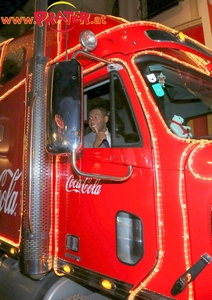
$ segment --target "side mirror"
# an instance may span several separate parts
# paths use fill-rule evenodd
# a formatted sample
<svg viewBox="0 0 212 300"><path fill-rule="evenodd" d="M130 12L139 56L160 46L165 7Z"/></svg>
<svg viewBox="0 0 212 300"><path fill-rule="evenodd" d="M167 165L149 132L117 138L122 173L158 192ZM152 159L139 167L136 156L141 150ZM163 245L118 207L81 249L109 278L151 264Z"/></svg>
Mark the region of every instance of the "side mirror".
<svg viewBox="0 0 212 300"><path fill-rule="evenodd" d="M82 75L81 66L75 58L74 59L57 63L51 66L48 73L48 84L47 91L48 95L47 110L47 139L46 150L51 154L71 154L72 165L74 172L80 176L105 180L121 182L127 180L131 177L133 169L129 165L127 174L123 176L113 176L83 172L76 166L77 154L79 158L83 148L82 142L83 134L83 98Z"/></svg>
<svg viewBox="0 0 212 300"><path fill-rule="evenodd" d="M83 105L82 96L83 98L82 89L82 77L81 64L75 59L60 62L51 66L48 73L48 84L47 123L47 143L46 148L49 153L54 154L62 154L82 151L83 124Z"/></svg>

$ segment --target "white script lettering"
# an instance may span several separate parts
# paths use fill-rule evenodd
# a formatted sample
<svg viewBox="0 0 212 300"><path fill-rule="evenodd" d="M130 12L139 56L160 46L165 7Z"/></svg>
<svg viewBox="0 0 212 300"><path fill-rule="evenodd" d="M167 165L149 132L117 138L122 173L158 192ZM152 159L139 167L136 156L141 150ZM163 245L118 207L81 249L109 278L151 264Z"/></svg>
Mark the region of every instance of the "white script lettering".
<svg viewBox="0 0 212 300"><path fill-rule="evenodd" d="M72 192L86 194L99 195L101 192L101 187L102 187L99 183L100 180L96 180L93 184L91 178L87 178L84 180L80 180L74 179L74 175L72 175L67 179L66 186L66 191L68 192Z"/></svg>
<svg viewBox="0 0 212 300"><path fill-rule="evenodd" d="M17 169L14 174L11 169L5 169L0 175L0 213L2 210L5 214L14 215L15 215L15 213L17 205L17 201L18 193L15 189L16 184L18 180L21 176L21 172ZM4 189L6 181L7 181L8 177L10 181L8 189Z"/></svg>

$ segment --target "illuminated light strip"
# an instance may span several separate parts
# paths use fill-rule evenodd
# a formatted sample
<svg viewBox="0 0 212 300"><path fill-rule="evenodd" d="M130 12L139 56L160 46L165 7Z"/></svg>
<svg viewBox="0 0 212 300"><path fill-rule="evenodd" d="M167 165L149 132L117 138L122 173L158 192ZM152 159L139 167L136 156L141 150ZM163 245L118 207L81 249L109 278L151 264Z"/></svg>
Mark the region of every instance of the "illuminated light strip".
<svg viewBox="0 0 212 300"><path fill-rule="evenodd" d="M136 289L132 291L132 297L133 297L146 286L149 281L157 274L162 264L164 252L163 241L163 228L160 228L160 225L163 226L163 217L162 200L161 202L162 197L160 185L160 180L161 182L159 171L157 171L160 166L159 157L159 150L157 146L157 138L154 131L154 122L151 121L150 114L144 104L140 95L141 94L138 87L136 86L136 82L133 82L138 96L142 104L149 126L153 138L154 148L153 146L154 152L154 157L157 168L156 169L157 195L156 202L157 200L158 220L159 229L158 233L159 241L158 239L159 245L159 255L157 264L154 269L145 281L140 284ZM152 96L143 78L134 61L137 56L142 54L143 55L151 53L151 54L155 54L160 56L164 56L169 59L173 60L173 57L166 55L157 51L146 51L143 53L137 54L132 58L132 62L140 79L142 83L149 100L152 104L156 112L159 112L159 110L152 98ZM181 183L180 187L180 191L181 198L180 196L182 214L184 227L183 226L184 232L184 237L188 237L188 233L187 216L184 204L186 200L182 196L182 190L183 188L181 180L181 174L179 179ZM184 248L185 260L186 266L190 266L189 245L189 240L184 238ZM160 113L158 116L165 127L168 133L173 135L167 126ZM192 297L188 299L193 299L193 290L191 287L188 294ZM189 139L186 143L192 143ZM192 144L188 145L189 148L194 145ZM174 60L179 62L176 58ZM194 143L198 143L195 140Z"/></svg>
<svg viewBox="0 0 212 300"><path fill-rule="evenodd" d="M95 36L99 37L103 36L111 32L119 31L120 29L124 29L136 27L149 27L147 26L154 28L161 29L168 32L173 34L174 35L178 35L179 33L180 32L176 30L161 24L156 22L146 21L138 21L136 22L131 22L122 24L111 28L99 33ZM184 35L186 38L186 39L203 48L207 51L207 50L211 51L211 49L192 38L184 34ZM193 48L189 47L187 47L193 50L194 50ZM212 56L208 54L208 56L209 56L211 57ZM204 65L206 64L204 60ZM209 71L208 68L207 71Z"/></svg>
<svg viewBox="0 0 212 300"><path fill-rule="evenodd" d="M1 44L0 42L0 47L4 46L3 47L5 46L13 40L14 40L14 38L10 38L12 39L9 39L5 41L4 40Z"/></svg>
<svg viewBox="0 0 212 300"><path fill-rule="evenodd" d="M1 96L0 97L0 101L1 101L6 97L9 95L23 84L26 82L26 79L21 80L16 86L15 86L9 90L4 94Z"/></svg>
<svg viewBox="0 0 212 300"><path fill-rule="evenodd" d="M159 171L160 165L160 157L158 145L158 140L156 132L156 128L149 112L142 98L142 95L133 74L128 67L128 71L130 74L130 78L132 82L145 114L149 127L150 132L152 137L154 162L155 167L156 187L156 210L157 222L158 248L159 250L158 255L157 262L154 268L145 280L138 285L135 289L130 292L129 300L134 299L138 292L145 288L152 279L161 269L165 252L164 247L163 241L164 233L164 219L163 215L162 194L162 187L160 169ZM158 108L152 100L152 96L142 77L140 72L136 66L134 60L139 54L136 54L131 61L142 84L148 97L148 99L153 105L156 112L160 112Z"/></svg>
<svg viewBox="0 0 212 300"><path fill-rule="evenodd" d="M62 21L60 19L57 23L57 36L56 34L57 40L57 55L58 57L61 53L61 48L62 34L61 29L62 25Z"/></svg>
<svg viewBox="0 0 212 300"><path fill-rule="evenodd" d="M105 36L112 32L119 31L120 29L124 29L138 27L143 27L148 26L160 29L163 29L174 34L176 34L179 32L175 30L158 23L146 21L139 21L131 23L132 22L127 22L123 18L123 21L125 21L125 23L107 29L97 34L96 35L97 39ZM50 61L48 62L48 66L63 59L65 57L66 53L66 51L65 51ZM77 50L81 49L81 44L79 44L68 50L67 51L68 54L72 53ZM121 18L117 18L120 20L121 19L122 20Z"/></svg>
<svg viewBox="0 0 212 300"><path fill-rule="evenodd" d="M186 269L190 268L191 264L190 257L190 250L189 235L187 215L187 209L186 205L184 177L183 169L185 159L188 152L193 145L198 143L198 141L187 139L186 138L185 142L189 143L181 157L180 165L179 186L179 193L181 209L182 213L183 225L183 229L184 251L184 255L185 259ZM135 63L134 59L140 55L151 54L155 54L159 56L163 56L170 60L178 61L178 62L187 66L192 67L190 64L182 62L170 56L157 51L153 51L145 51L141 53L136 54L132 59L132 63L136 70L136 72L140 79L142 83L149 100L152 104L156 112L159 112L159 110L155 103L147 85ZM138 286L135 290L132 291L132 298L128 299L133 299L136 294L143 289L158 271L162 264L162 260L164 252L163 248L162 233L162 229L159 228L159 251L160 249L157 265L145 281ZM148 117L147 119L149 126L151 134L152 133L154 145L155 147L157 138L154 134L153 125L151 121L150 115L144 104L140 95L141 94L139 90L136 86L136 81L134 85L139 98L141 102L145 113ZM162 216L162 210L161 195L159 195L160 191L160 186L158 183L157 189L159 189L157 193L157 208L161 214L158 218L158 225L163 221ZM159 149L156 148L154 154L155 162L159 164ZM189 285L189 298L190 300L194 299L193 290L193 285ZM162 117L159 113L159 118L167 130L167 133L172 134ZM158 174L158 179L160 179L159 174L160 173L156 173L156 177ZM174 135L178 139L182 140L183 139ZM196 69L199 71L199 69L195 68ZM159 165L156 166L159 167Z"/></svg>
<svg viewBox="0 0 212 300"><path fill-rule="evenodd" d="M177 34L178 32L177 30L170 28L164 25L160 24L156 22L146 21L137 21L133 22L130 22L126 23L126 22L122 24L109 28L103 31L98 34L97 35L97 36L101 36L107 34L109 33L107 32L111 32L120 31L118 30L125 28L123 29L138 27L151 27L159 29L162 29L166 31L170 32L174 34ZM186 34L185 36L187 37Z"/></svg>
<svg viewBox="0 0 212 300"><path fill-rule="evenodd" d="M47 68L51 66L49 65L51 65L60 61L63 59L65 59L67 53L68 55L70 54L81 48L80 45L78 45L68 50L61 53L61 54L57 56L53 59L48 62L47 62L46 66Z"/></svg>
<svg viewBox="0 0 212 300"><path fill-rule="evenodd" d="M56 156L55 170L56 172L55 187L56 185L55 200L55 205L54 210L55 208L55 213L54 218L55 226L53 229L55 243L54 247L55 251L55 253L53 253L53 269L56 275L58 276L62 276L66 275L58 271L58 261L59 243L59 197L60 179L59 181L60 175L60 157Z"/></svg>
<svg viewBox="0 0 212 300"><path fill-rule="evenodd" d="M2 241L10 245L11 246L18 248L20 244L21 243L15 243L11 240L2 236L0 236L0 243Z"/></svg>
<svg viewBox="0 0 212 300"><path fill-rule="evenodd" d="M59 248L59 206L60 192L59 194L60 186L60 172L61 164L60 157L57 156L55 165L56 167L55 172L56 170L56 179L55 186L56 184L55 203L55 213L54 217L55 223L55 227L53 231L54 232L55 240L55 254L54 258L53 267L55 274L59 276L64 276L65 274L57 270L61 267L59 266L58 268L58 262L59 254L58 256ZM66 166L67 177L72 171L72 164L69 164L69 162ZM63 173L64 175L64 170Z"/></svg>
<svg viewBox="0 0 212 300"><path fill-rule="evenodd" d="M160 57L164 57L169 60L176 62L188 68L191 68L195 70L204 74L210 75L210 73L207 68L202 69L202 68L194 66L188 63L178 59L179 58L173 58L173 56L171 56L162 52L163 51L151 50L146 50L139 53L135 55L137 56L138 54L141 55L151 54L152 55L156 55ZM192 60L197 64L198 64L199 66L200 62L199 60L198 63L197 63L196 56L197 55L191 54L187 52L181 51L185 54Z"/></svg>
<svg viewBox="0 0 212 300"><path fill-rule="evenodd" d="M203 148L207 146L211 146L212 144L212 142L210 141L202 140L199 145L195 148L189 157L188 162L189 169L193 176L197 179L203 180L206 181L212 181L212 176L203 176L199 174L194 171L192 166L193 164L193 158L196 153Z"/></svg>
<svg viewBox="0 0 212 300"><path fill-rule="evenodd" d="M180 50L185 54L199 66L199 68L203 70L204 72L202 73L205 73L210 76L211 73L210 72L207 66L208 64L208 60L206 63L206 60L199 57L194 54L187 52L183 50Z"/></svg>
<svg viewBox="0 0 212 300"><path fill-rule="evenodd" d="M0 43L0 47L2 47L2 49L0 57L1 58L0 61L0 75L2 72L2 68L5 54L7 47L7 45L14 39L12 38L4 42Z"/></svg>
<svg viewBox="0 0 212 300"><path fill-rule="evenodd" d="M124 23L113 27L105 30L97 34L96 35L97 39L107 35L112 32L119 31L120 29L124 29L130 27L130 28L137 27L149 26L154 27L161 28L175 34L179 32L175 30L160 24L154 23L156 22L142 21L137 21L139 22L128 23ZM65 57L66 53L66 51L65 51L59 55L52 60L48 62L48 66L63 59ZM72 53L77 50L81 49L81 44L79 44L68 50L67 51L68 54Z"/></svg>
<svg viewBox="0 0 212 300"><path fill-rule="evenodd" d="M198 143L198 141L194 142L187 146L184 151L181 157L180 164L179 186L179 197L182 214L183 222L183 232L184 250L184 254L186 269L187 271L191 266L191 260L189 234L188 218L188 214L186 202L185 188L184 169L185 161L187 157L188 153L195 143ZM189 300L195 299L194 298L194 291L193 282L187 286L189 295Z"/></svg>

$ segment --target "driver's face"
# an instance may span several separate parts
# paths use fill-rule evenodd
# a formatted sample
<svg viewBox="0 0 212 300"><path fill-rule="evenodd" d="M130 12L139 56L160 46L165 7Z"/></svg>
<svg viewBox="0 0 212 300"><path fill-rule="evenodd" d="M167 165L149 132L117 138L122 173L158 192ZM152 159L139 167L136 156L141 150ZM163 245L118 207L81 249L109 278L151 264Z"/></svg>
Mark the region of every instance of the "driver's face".
<svg viewBox="0 0 212 300"><path fill-rule="evenodd" d="M97 109L94 109L89 112L88 122L89 126L93 132L105 132L106 130L106 125L108 121L108 116L105 115L101 110Z"/></svg>

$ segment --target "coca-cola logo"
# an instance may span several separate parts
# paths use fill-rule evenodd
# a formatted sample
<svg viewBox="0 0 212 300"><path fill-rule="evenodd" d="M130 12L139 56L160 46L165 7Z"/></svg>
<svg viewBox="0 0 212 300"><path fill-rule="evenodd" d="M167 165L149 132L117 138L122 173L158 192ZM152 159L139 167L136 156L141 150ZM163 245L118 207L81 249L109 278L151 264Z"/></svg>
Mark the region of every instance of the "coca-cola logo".
<svg viewBox="0 0 212 300"><path fill-rule="evenodd" d="M13 174L13 171L9 169L5 169L0 175L0 212L2 212L9 215L15 215L16 210L17 206L17 200L19 192L16 190L16 186L17 182L20 178L22 173L21 173L18 168ZM8 183L9 181L9 185L7 189L5 187L6 183Z"/></svg>
<svg viewBox="0 0 212 300"><path fill-rule="evenodd" d="M68 192L72 192L86 194L98 195L102 192L101 191L102 186L99 184L100 180L95 180L95 181L91 178L86 178L85 180L75 179L73 174L67 179L66 184L66 191Z"/></svg>

